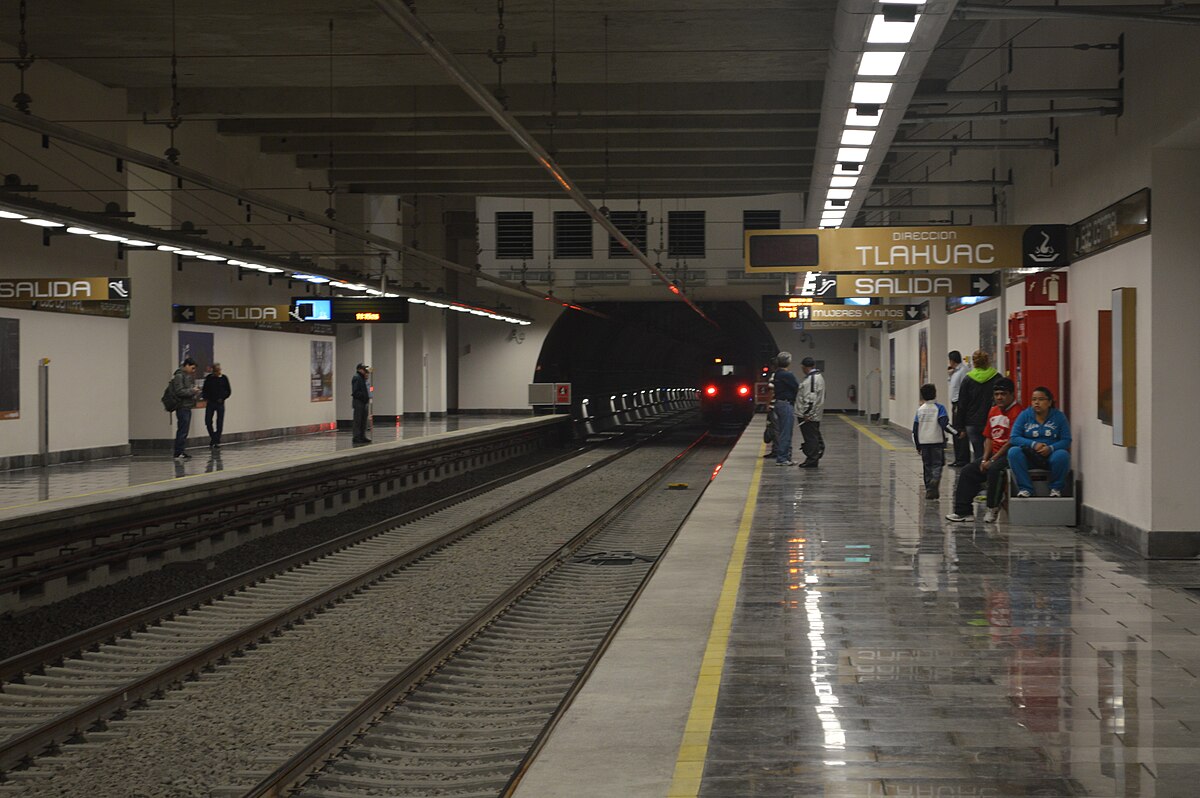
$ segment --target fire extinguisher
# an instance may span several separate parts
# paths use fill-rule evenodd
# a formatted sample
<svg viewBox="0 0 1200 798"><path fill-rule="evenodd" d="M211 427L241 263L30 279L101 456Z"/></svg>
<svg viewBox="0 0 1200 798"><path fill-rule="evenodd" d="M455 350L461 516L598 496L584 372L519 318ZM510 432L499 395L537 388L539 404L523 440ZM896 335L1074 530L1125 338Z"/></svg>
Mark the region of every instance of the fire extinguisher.
<svg viewBox="0 0 1200 798"><path fill-rule="evenodd" d="M851 384L848 389L847 393L849 402L853 404L857 404L857 400L856 385Z"/></svg>

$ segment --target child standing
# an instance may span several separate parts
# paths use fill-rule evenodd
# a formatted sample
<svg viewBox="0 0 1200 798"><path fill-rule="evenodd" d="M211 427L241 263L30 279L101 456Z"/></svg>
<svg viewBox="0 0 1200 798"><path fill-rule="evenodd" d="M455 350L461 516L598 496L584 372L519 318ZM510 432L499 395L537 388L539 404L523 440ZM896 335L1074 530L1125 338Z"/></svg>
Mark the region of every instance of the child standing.
<svg viewBox="0 0 1200 798"><path fill-rule="evenodd" d="M932 384L925 384L920 387L921 404L915 414L913 428L913 440L922 459L926 499L935 499L939 497L939 486L944 463L945 433L958 434L949 422L949 417L944 406L936 402L936 387Z"/></svg>

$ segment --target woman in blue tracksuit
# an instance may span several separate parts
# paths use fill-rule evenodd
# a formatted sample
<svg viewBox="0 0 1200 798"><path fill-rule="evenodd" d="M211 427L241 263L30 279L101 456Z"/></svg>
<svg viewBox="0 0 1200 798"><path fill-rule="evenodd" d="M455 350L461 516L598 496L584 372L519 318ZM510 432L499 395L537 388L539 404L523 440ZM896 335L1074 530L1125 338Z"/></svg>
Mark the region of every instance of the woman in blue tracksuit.
<svg viewBox="0 0 1200 798"><path fill-rule="evenodd" d="M1049 496L1061 497L1070 463L1071 432L1068 420L1061 411L1054 407L1053 395L1047 387L1037 387L1031 393L1030 406L1018 415L1013 425L1008 456L1008 464L1018 488L1017 496L1023 498L1031 496L1033 489L1029 474L1030 467L1050 470Z"/></svg>

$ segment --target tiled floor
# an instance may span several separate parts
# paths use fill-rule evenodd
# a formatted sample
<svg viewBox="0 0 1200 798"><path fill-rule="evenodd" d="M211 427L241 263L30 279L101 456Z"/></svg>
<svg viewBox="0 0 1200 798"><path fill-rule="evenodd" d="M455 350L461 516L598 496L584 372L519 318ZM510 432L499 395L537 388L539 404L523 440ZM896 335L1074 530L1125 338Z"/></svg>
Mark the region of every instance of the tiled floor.
<svg viewBox="0 0 1200 798"><path fill-rule="evenodd" d="M1067 527L1022 527L948 522L954 471L946 472L940 503L920 498L920 461L905 436L871 426L893 452L834 415L822 424L829 450L819 469L779 468L762 459L762 418L752 423L697 507L604 657L522 782L516 798L750 798L833 797L986 798L1083 796L1181 798L1200 797L1200 609L1200 562L1145 562ZM743 512L757 488L751 525Z"/></svg>
<svg viewBox="0 0 1200 798"><path fill-rule="evenodd" d="M168 452L54 466L0 472L0 511L51 500L67 498L239 467L259 465L352 448L351 433L346 430L225 444L218 450L195 446L187 451L194 456L189 460L173 459ZM425 420L407 420L388 426L376 425L371 434L372 440L377 443L420 437L503 422L506 417L492 415L470 416L465 415Z"/></svg>
<svg viewBox="0 0 1200 798"><path fill-rule="evenodd" d="M920 461L907 444L893 455L837 420L825 424L829 450L820 470L765 468L700 793L704 798L756 796L1156 796L1200 796L1200 602L1178 586L1200 585L1200 566L1190 563L1146 563L1084 538L1071 529L956 524L943 520L951 502L920 499Z"/></svg>

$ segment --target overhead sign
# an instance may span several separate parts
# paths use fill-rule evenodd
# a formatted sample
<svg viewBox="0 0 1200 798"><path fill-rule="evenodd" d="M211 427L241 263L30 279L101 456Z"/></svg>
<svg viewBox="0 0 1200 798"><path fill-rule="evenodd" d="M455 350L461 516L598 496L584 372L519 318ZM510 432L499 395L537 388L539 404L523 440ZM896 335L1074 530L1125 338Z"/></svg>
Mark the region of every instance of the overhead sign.
<svg viewBox="0 0 1200 798"><path fill-rule="evenodd" d="M181 323L218 324L241 324L255 322L290 322L290 305L173 305L173 321Z"/></svg>
<svg viewBox="0 0 1200 798"><path fill-rule="evenodd" d="M64 301L125 301L131 297L131 279L123 277L92 277L88 278L0 278L0 300L27 301L53 300Z"/></svg>
<svg viewBox="0 0 1200 798"><path fill-rule="evenodd" d="M130 318L130 303L125 300L70 300L48 299L46 300L0 300L0 307L25 310L118 318Z"/></svg>
<svg viewBox="0 0 1200 798"><path fill-rule="evenodd" d="M1150 188L1145 188L1070 226L1071 249L1074 260L1083 258L1150 231Z"/></svg>
<svg viewBox="0 0 1200 798"><path fill-rule="evenodd" d="M914 305L841 306L816 305L798 306L796 320L811 322L856 321L916 321L927 318L927 304Z"/></svg>
<svg viewBox="0 0 1200 798"><path fill-rule="evenodd" d="M794 329L799 331L810 330L849 329L870 329L879 328L883 325L881 321L831 321L817 322L809 321L799 322L794 322Z"/></svg>
<svg viewBox="0 0 1200 798"><path fill-rule="evenodd" d="M836 292L839 297L948 296L995 296L999 294L1001 281L998 273L957 274L953 273L927 274L843 274L836 276Z"/></svg>
<svg viewBox="0 0 1200 798"><path fill-rule="evenodd" d="M328 298L294 298L290 311L293 321L316 321L338 323L406 323L409 319L409 304L406 298L348 298L344 297Z"/></svg>
<svg viewBox="0 0 1200 798"><path fill-rule="evenodd" d="M778 271L975 270L1015 269L1025 267L1056 267L1068 264L1067 226L1063 225L1034 225L1030 226L986 226L884 227L746 231L744 243L744 267L747 272Z"/></svg>
<svg viewBox="0 0 1200 798"><path fill-rule="evenodd" d="M1064 272L1047 272L1041 274L1026 276L1025 281L1026 306L1050 306L1067 302L1068 273Z"/></svg>

